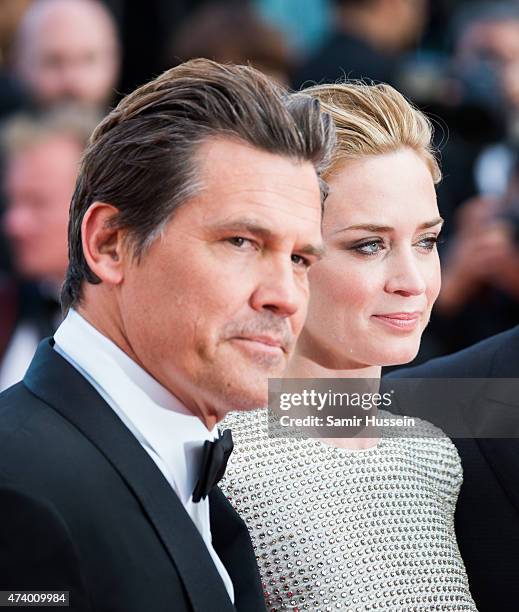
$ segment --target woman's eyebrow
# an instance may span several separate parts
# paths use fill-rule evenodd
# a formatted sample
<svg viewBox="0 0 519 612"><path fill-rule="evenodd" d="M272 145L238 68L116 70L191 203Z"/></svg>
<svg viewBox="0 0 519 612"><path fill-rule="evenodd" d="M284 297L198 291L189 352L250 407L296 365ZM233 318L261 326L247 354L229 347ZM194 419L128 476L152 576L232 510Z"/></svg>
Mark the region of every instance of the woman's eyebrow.
<svg viewBox="0 0 519 612"><path fill-rule="evenodd" d="M368 223L366 224L357 224L345 227L338 230L333 234L338 233L343 231L352 230L364 230L372 232L385 233L389 232L394 231L395 228L388 226ZM444 221L440 216L430 221L425 222L416 229L427 229L436 226Z"/></svg>
<svg viewBox="0 0 519 612"><path fill-rule="evenodd" d="M427 229L435 226L439 224L443 225L444 221L445 220L441 217L436 217L438 218L431 220L433 221L426 222L422 224L417 228L419 229Z"/></svg>

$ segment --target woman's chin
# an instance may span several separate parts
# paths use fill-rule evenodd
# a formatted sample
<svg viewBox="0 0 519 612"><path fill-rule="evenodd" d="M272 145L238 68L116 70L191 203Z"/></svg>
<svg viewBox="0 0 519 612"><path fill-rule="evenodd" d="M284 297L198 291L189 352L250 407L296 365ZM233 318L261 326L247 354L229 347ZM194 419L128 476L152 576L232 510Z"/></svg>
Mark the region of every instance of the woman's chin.
<svg viewBox="0 0 519 612"><path fill-rule="evenodd" d="M397 350L387 351L379 355L379 359L377 360L377 364L383 367L403 365L407 364L414 360L418 353L419 345L417 346L402 347Z"/></svg>

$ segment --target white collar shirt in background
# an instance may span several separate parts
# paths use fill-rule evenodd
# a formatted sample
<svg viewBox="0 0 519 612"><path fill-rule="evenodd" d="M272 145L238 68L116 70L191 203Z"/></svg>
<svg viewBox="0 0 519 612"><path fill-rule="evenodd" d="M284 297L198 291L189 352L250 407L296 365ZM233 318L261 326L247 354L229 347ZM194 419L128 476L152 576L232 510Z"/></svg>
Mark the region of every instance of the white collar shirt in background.
<svg viewBox="0 0 519 612"><path fill-rule="evenodd" d="M208 497L195 504L192 500L192 493L197 481L204 442L219 437L216 426L210 433L200 419L187 410L176 397L169 392L108 338L102 334L72 308L54 335L55 342L54 349L87 379L133 434L155 463L178 496L200 533L230 596L234 603L234 589L228 573L212 545Z"/></svg>

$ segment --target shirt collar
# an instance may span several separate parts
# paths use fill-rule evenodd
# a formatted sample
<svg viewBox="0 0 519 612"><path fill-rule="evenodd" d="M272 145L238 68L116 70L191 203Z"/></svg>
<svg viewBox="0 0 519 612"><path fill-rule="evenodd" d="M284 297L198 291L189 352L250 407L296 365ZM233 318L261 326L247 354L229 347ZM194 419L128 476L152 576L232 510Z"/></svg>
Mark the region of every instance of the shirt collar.
<svg viewBox="0 0 519 612"><path fill-rule="evenodd" d="M176 485L179 494L184 504L189 499L196 483L202 447L205 441L214 439L219 435L216 427L211 431L172 394L107 337L102 334L72 308L54 335L57 350L88 378L95 382L96 387L111 406L124 414L127 423L143 445L147 444L165 463Z"/></svg>

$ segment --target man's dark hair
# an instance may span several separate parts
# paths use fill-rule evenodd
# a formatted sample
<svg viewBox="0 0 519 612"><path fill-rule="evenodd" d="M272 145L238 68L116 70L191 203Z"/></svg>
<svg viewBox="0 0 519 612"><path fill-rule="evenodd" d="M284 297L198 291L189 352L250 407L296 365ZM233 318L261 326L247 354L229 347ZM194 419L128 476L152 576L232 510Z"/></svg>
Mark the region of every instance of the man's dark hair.
<svg viewBox="0 0 519 612"><path fill-rule="evenodd" d="M112 227L125 228L133 255L138 262L176 210L201 188L195 152L207 138L220 136L243 142L264 151L312 163L319 175L328 163L335 143L334 125L330 117L321 111L317 101L304 95L289 98L284 90L260 72L248 66L222 65L206 59L195 59L169 70L124 98L94 131L82 162L70 209L69 232L69 264L61 296L64 311L80 301L83 280L95 284L101 282L88 266L82 250L81 225L85 213L93 202L99 201L113 205L119 210L111 221Z"/></svg>

